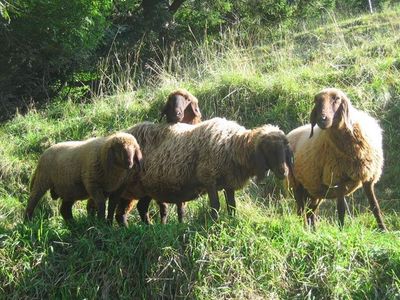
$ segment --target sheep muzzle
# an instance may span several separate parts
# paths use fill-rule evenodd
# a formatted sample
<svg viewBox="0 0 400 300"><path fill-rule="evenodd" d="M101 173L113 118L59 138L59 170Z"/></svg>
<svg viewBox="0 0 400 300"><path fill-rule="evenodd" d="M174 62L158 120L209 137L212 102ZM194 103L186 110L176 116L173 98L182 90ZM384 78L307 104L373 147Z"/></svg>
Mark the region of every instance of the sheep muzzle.
<svg viewBox="0 0 400 300"><path fill-rule="evenodd" d="M331 127L332 125L332 118L330 118L325 114L321 114L321 115L318 119L317 123L318 125L321 129L325 129Z"/></svg>
<svg viewBox="0 0 400 300"><path fill-rule="evenodd" d="M287 164L285 163L284 163L277 168L273 170L274 175L280 179L282 180L283 179L287 177L289 173L289 168Z"/></svg>

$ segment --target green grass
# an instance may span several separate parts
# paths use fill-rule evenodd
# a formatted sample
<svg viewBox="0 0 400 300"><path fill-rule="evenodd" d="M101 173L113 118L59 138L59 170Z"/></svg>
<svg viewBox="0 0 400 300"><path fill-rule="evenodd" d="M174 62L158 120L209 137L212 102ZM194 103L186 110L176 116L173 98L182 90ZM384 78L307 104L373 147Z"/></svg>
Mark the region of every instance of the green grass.
<svg viewBox="0 0 400 300"><path fill-rule="evenodd" d="M242 39L240 30L233 30L221 35L220 40L213 42L189 42L176 48L172 54L166 55L163 63L149 65L150 77L136 81L117 68L113 74L104 74L103 91L114 92L113 96L101 95L94 100L82 102L72 95L67 101L60 100L0 125L0 298L89 298L183 298L218 299L222 298L249 299L363 299L367 298L394 299L400 297L400 189L398 185L400 170L398 163L400 144L400 9L396 8L383 13L342 20L333 19L326 25L307 24L301 32L281 32L282 39L268 40L262 33ZM131 213L129 228L110 227L86 217L83 201L74 207L76 223L67 227L58 213L58 203L45 196L36 210L33 222L23 224L22 215L28 196L29 178L40 154L48 147L57 142L107 134L130 126L143 120L158 121L160 107L172 89L185 87L198 97L204 118L223 116L250 127L266 123L278 124L285 132L307 122L314 94L326 86L339 87L347 93L356 107L366 110L379 119L384 131L385 170L376 190L390 232L379 233L366 199L360 191L348 199L350 213L343 231L337 227L334 202L327 201L320 209L321 220L315 233L306 229L296 215L293 197L284 196L279 184L271 178L257 185L253 183L238 193L238 216L230 219L224 207L217 223L209 220L207 196L189 203L186 224L178 224L175 209L171 207L170 223L160 226L156 206L151 209L155 225L143 226L136 212Z"/></svg>

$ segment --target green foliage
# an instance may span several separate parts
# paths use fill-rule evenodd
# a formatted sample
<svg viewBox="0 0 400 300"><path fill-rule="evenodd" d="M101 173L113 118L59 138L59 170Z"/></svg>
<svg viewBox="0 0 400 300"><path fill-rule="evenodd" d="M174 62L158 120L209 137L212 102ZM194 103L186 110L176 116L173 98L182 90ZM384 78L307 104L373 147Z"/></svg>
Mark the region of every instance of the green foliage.
<svg viewBox="0 0 400 300"><path fill-rule="evenodd" d="M7 9L7 2L0 1L0 19L1 23L4 21L9 22L10 20L10 19Z"/></svg>
<svg viewBox="0 0 400 300"><path fill-rule="evenodd" d="M349 0L351 1L343 0L336 0L337 6L340 10L345 11L352 11L356 12L363 11L361 12L369 11L370 9L368 0ZM378 1L371 0L372 8L374 11L381 10L388 7L389 5L394 4L397 2L394 0L376 0Z"/></svg>
<svg viewBox="0 0 400 300"><path fill-rule="evenodd" d="M7 25L0 27L0 42L2 49L0 60L1 67L0 78L2 95L28 95L34 98L38 95L43 96L53 90L49 87L57 83L62 85L75 71L84 69L86 64L91 61L93 53L103 36L108 24L106 20L111 8L111 1L94 1L76 0L70 1L16 0L10 5L9 16L11 20Z"/></svg>
<svg viewBox="0 0 400 300"><path fill-rule="evenodd" d="M171 1L145 0L98 0L94 1L82 0L65 1L27 0L0 1L0 42L2 49L0 56L0 99L6 106L0 118L6 119L17 108L25 110L33 102L44 102L54 99L62 91L65 84L86 86L87 95L97 90L97 80L100 74L96 72L96 67L104 58L114 66L120 64L122 57L127 57L140 67L154 61L163 64L170 52L189 40L197 42L206 38L210 41L231 31L235 31L243 42L243 36L261 32L263 36L281 38L285 30L298 27L309 19L318 19L321 23L336 11L346 14L367 11L366 0L343 1L339 0L314 0L310 1L296 0L262 0L242 1L223 0L211 1L177 0ZM392 0L373 1L375 11L379 10L396 2ZM134 72L127 74L136 81L138 74ZM151 71L145 69L139 76L147 76ZM126 72L131 71L130 66L120 65ZM90 80L86 80L82 74L90 74ZM113 51L117 55L110 55Z"/></svg>

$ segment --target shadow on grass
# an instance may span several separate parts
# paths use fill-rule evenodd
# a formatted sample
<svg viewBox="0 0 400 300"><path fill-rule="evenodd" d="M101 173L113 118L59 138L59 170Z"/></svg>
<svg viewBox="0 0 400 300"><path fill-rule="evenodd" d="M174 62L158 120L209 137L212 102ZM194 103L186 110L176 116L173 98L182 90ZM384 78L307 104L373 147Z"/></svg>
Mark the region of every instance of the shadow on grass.
<svg viewBox="0 0 400 300"><path fill-rule="evenodd" d="M193 266L195 262L187 250L187 246L198 232L206 233L204 228L210 229L213 225L204 224L207 217L196 211L200 223L193 226L171 222L164 226L157 222L153 225L149 226L131 221L128 228L121 228L116 225L110 226L93 218L78 215L72 223L67 224L59 217L48 218L46 210L44 214L38 213L32 222L16 224L13 230L0 226L0 242L5 262L0 277L2 295L10 295L14 298L116 298L124 297L135 298L155 298L159 297L174 298L178 295L191 295L196 275ZM16 264L24 270L12 270Z"/></svg>

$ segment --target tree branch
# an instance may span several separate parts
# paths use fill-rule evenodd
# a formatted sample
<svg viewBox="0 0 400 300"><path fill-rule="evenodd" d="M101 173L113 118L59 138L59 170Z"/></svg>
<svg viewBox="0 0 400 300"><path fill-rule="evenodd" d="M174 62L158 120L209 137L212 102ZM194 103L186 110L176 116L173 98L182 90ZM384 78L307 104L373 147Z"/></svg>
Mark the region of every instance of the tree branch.
<svg viewBox="0 0 400 300"><path fill-rule="evenodd" d="M183 3L186 0L175 0L169 7L169 12L173 15L179 8Z"/></svg>

